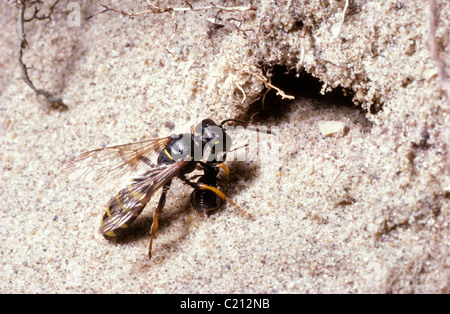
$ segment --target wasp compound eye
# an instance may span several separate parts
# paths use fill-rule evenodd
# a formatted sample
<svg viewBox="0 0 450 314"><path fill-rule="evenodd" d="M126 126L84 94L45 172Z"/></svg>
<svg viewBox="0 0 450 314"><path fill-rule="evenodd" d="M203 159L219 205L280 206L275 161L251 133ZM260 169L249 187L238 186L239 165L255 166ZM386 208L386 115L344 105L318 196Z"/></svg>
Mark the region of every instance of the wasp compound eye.
<svg viewBox="0 0 450 314"><path fill-rule="evenodd" d="M195 127L195 135L200 136L204 135L204 130L212 126L217 126L217 124L211 119L205 119Z"/></svg>

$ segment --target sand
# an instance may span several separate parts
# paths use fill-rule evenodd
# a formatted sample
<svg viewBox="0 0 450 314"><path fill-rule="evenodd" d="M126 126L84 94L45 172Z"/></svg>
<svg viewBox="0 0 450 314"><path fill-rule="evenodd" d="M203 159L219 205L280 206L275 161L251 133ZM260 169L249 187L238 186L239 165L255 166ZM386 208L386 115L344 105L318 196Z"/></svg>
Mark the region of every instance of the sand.
<svg viewBox="0 0 450 314"><path fill-rule="evenodd" d="M448 293L450 289L449 167L450 107L430 46L430 13L428 1L351 1L343 16L346 1L260 1L214 1L226 7L254 5L256 10L227 12L215 10L151 14L130 18L110 12L85 20L86 16L102 9L99 3L136 12L146 9L140 1L59 1L49 22L35 20L25 24L28 46L23 53L33 83L62 97L69 110L54 109L24 83L18 63L17 8L1 2L0 107L0 293ZM97 231L106 201L124 186L68 179L62 172L63 164L78 153L97 148L187 132L203 119L250 118L252 113L262 111L252 120L256 125L276 127L271 154L262 154L256 162L229 161L230 177L223 188L229 197L253 217L245 217L228 202L208 219L192 210L189 203L190 188L177 179L173 182L154 245L152 261L147 259L150 224L157 197L153 198L126 238L116 243L105 240ZM436 39L440 60L450 61L449 45L450 1L437 0ZM345 131L325 136L319 126L331 120L345 126ZM272 88L261 103L270 83L296 100L283 99ZM160 6L183 7L182 1L166 1ZM194 8L208 5L210 1L190 1ZM79 7L80 24L74 16ZM243 145L238 135L235 146Z"/></svg>

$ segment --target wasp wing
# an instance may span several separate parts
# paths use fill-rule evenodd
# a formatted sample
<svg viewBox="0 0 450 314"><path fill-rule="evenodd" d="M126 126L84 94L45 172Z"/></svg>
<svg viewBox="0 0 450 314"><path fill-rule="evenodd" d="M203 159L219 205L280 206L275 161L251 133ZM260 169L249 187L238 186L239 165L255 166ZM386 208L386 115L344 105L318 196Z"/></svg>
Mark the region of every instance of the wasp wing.
<svg viewBox="0 0 450 314"><path fill-rule="evenodd" d="M100 228L100 233L105 234L115 230L127 222L133 217L139 214L154 194L157 191L175 176L189 161L180 160L172 164L166 165L168 164L159 165L148 171L142 176L133 179L129 185L118 193L117 196L108 203L108 207L112 207L115 203L122 209L115 212L104 220Z"/></svg>
<svg viewBox="0 0 450 314"><path fill-rule="evenodd" d="M150 166L155 166L151 160L155 156L163 149L167 146L171 139L169 136L164 138L146 140L138 142L108 147L92 150L75 157L68 161L64 167L64 172L74 178L82 178L86 181L100 181L105 182L111 179L119 178L130 172L135 172L139 170L138 166L145 163Z"/></svg>

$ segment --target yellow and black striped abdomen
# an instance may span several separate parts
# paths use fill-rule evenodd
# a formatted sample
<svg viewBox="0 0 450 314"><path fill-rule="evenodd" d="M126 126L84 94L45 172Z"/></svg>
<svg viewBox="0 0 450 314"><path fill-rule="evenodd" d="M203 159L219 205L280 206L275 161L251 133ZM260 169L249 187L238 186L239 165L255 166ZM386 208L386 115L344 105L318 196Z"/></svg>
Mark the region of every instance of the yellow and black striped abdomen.
<svg viewBox="0 0 450 314"><path fill-rule="evenodd" d="M140 209L132 216L126 221L122 224L117 226L117 228L113 230L106 233L103 233L103 235L106 239L110 240L122 235L126 230L130 224L134 222L134 221L137 217L142 211L145 206L141 206L141 209ZM103 214L102 222L108 218L114 215L120 215L123 211L123 209L116 203L114 203L109 206L108 206L104 215Z"/></svg>
<svg viewBox="0 0 450 314"><path fill-rule="evenodd" d="M103 235L106 239L112 239L123 234L129 226L141 213L146 205L148 200L143 193L141 193L134 188L143 178L139 178L133 179L127 187L119 192L116 196L112 197L107 204L107 208L105 213L102 218L100 230ZM105 224L109 224L106 228Z"/></svg>

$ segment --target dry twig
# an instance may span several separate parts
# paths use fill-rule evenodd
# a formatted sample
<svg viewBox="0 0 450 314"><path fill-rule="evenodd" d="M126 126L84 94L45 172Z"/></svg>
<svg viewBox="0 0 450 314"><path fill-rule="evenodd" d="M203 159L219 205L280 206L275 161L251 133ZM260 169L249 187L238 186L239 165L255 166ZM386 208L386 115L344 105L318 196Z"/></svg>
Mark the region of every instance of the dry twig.
<svg viewBox="0 0 450 314"><path fill-rule="evenodd" d="M299 72L304 63L305 53L305 41L306 33L308 29L309 25L304 24L302 27L302 30L300 38L300 54L299 61L296 66L297 67L297 71Z"/></svg>
<svg viewBox="0 0 450 314"><path fill-rule="evenodd" d="M243 95L243 99L241 100L241 104L242 104L246 101L247 97L245 92L243 88L237 83L236 82L234 83L236 87L240 90Z"/></svg>
<svg viewBox="0 0 450 314"><path fill-rule="evenodd" d="M260 96L252 101L250 104L254 103L260 99L261 99L261 106L261 110L260 110L256 112L251 115L249 124L252 124L253 122L254 117L259 114L264 110L266 97L270 90L274 89L278 92L275 94L279 96L283 99L295 100L294 99L296 98L292 95L287 95L284 91L272 84L270 78L266 77L263 73L257 73L252 70L248 72L263 82L266 88L266 89L262 97Z"/></svg>
<svg viewBox="0 0 450 314"><path fill-rule="evenodd" d="M448 112L450 109L450 84L447 80L446 66L444 62L441 58L439 54L439 47L437 42L436 33L436 0L428 0L430 8L429 22L430 24L430 31L429 44L432 55L432 57L438 68L438 74L439 82L446 96L448 105L446 109ZM450 145L446 142L446 153L447 157L446 166L448 175L450 172ZM447 134L450 132L447 125ZM450 190L450 184L446 189Z"/></svg>
<svg viewBox="0 0 450 314"><path fill-rule="evenodd" d="M104 13L110 11L114 12L130 17L134 17L151 14L170 13L176 12L197 11L215 10L228 11L252 11L256 10L256 6L251 5L245 6L225 7L227 6L216 5L212 3L210 5L198 7L193 7L187 0L186 3L190 6L186 7L159 7L153 4L149 1L146 1L148 5L148 9L139 12L133 13L127 12L123 10L111 8L103 4L100 5L105 9L101 11L96 12L86 18L89 19L96 15Z"/></svg>
<svg viewBox="0 0 450 314"><path fill-rule="evenodd" d="M346 0L343 11L341 20L333 35L334 38L337 38L341 31L341 30L345 17L349 4L349 0Z"/></svg>
<svg viewBox="0 0 450 314"><path fill-rule="evenodd" d="M24 24L33 20L34 19L42 20L49 19L51 22L51 15L53 12L54 7L55 7L59 0L58 0L52 5L48 14L46 15L38 16L39 10L35 6L35 11L30 19L25 19L25 12L29 4L42 3L41 1L34 1L20 0L20 2L16 1L16 3L19 7L18 30L19 39L20 41L18 55L18 60L23 74L23 78L25 82L37 95L41 95L45 97L49 102L58 106L62 108L67 109L67 105L63 102L61 98L56 98L53 94L46 90L36 88L33 82L29 79L28 69L29 69L23 61L23 51L28 44L26 40L26 36L24 30Z"/></svg>
<svg viewBox="0 0 450 314"><path fill-rule="evenodd" d="M277 87L272 84L271 85L270 79L261 74L260 74L252 72L250 73L263 82L267 89L266 93L272 89L274 89L277 91L277 95L278 95L283 99L295 100L294 99L296 98L294 96L285 94L284 91ZM265 94L264 97L265 99Z"/></svg>
<svg viewBox="0 0 450 314"><path fill-rule="evenodd" d="M430 26L430 32L429 43L431 52L435 63L438 68L438 75L442 89L443 89L446 95L448 104L450 105L450 84L446 81L447 76L445 63L440 57L439 52L439 48L436 37L436 26L437 28L436 21L436 0L428 0L430 7L430 14L429 18Z"/></svg>

